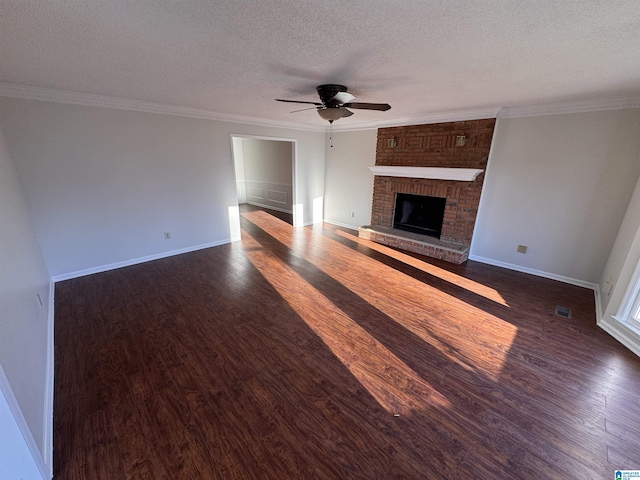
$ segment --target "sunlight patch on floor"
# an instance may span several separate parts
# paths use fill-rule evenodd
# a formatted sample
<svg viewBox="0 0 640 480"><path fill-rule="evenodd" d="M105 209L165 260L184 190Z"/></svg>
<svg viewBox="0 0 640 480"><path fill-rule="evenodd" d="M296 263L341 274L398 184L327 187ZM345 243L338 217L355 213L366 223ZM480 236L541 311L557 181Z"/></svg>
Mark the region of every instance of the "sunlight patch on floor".
<svg viewBox="0 0 640 480"><path fill-rule="evenodd" d="M391 413L408 415L413 410L430 406L447 407L451 405L446 399L400 359L335 305L280 259L259 248L259 243L245 231L242 240L248 247L246 254L253 265L301 318L327 346L340 361L371 394L381 406Z"/></svg>
<svg viewBox="0 0 640 480"><path fill-rule="evenodd" d="M509 306L502 296L494 289L441 268L380 244L367 240L362 239L356 236L337 229L333 233L347 239L358 243L427 273L460 287L491 300L499 304L507 307Z"/></svg>
<svg viewBox="0 0 640 480"><path fill-rule="evenodd" d="M479 372L490 378L497 379L500 375L518 328L498 317L439 289L411 277L323 235L321 231L309 228L293 231L290 226L261 211L244 212L245 218L293 251L295 255L299 256L343 286L378 311L442 353L445 357L466 369ZM393 291L394 302L389 301L388 291ZM438 269L442 275L449 273L442 269ZM424 268L430 264L422 261ZM506 308L503 304L495 308Z"/></svg>

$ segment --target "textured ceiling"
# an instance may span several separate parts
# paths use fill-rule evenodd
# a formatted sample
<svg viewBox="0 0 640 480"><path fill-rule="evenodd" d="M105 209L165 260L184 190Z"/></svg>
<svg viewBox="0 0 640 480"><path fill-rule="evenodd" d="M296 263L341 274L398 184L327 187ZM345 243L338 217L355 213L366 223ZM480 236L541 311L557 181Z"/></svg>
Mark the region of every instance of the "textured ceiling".
<svg viewBox="0 0 640 480"><path fill-rule="evenodd" d="M145 0L127 1L89 0L1 0L0 5L0 82L117 97L194 108L224 114L312 125L325 125L313 110L289 114L297 106L274 102L275 97L317 101L315 87L322 83L343 83L362 102L387 102L393 106L389 112L356 111L356 115L338 121L342 124L355 124L385 119L422 117L442 112L582 100L640 93L640 6L637 0L397 0L305 0Z"/></svg>

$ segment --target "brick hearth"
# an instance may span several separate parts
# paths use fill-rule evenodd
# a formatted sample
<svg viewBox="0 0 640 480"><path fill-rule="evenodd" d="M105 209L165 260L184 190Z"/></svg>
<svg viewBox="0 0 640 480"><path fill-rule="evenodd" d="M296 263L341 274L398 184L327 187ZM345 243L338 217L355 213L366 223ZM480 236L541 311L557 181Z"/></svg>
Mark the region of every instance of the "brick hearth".
<svg viewBox="0 0 640 480"><path fill-rule="evenodd" d="M458 263L466 261L474 229L484 176L484 171L472 182L461 181L381 176L375 175L371 219L372 225L360 229L360 236L387 245ZM435 167L486 169L495 123L495 118L461 122L385 128L378 129L376 165L383 166ZM446 198L444 221L440 239L400 231L392 228L395 192L442 197ZM456 136L464 135L468 141L465 146L455 147Z"/></svg>
<svg viewBox="0 0 640 480"><path fill-rule="evenodd" d="M391 228L378 226L364 226L359 228L359 237L389 246L458 264L462 263L468 259L469 247L464 245L441 241L435 238Z"/></svg>

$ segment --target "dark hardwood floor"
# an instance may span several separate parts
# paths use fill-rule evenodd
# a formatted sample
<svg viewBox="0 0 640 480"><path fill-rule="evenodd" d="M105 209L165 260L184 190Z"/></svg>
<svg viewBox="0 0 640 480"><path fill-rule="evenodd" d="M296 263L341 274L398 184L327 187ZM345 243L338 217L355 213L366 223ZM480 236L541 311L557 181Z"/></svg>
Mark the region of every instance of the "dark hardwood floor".
<svg viewBox="0 0 640 480"><path fill-rule="evenodd" d="M614 469L640 468L640 360L595 326L593 291L473 262L457 266L407 254L358 239L355 232L328 225L297 229L258 209L243 210L243 241L56 284L55 355L55 479L534 479L614 479ZM572 309L570 320L554 315L556 304Z"/></svg>
<svg viewBox="0 0 640 480"><path fill-rule="evenodd" d="M245 213L253 211L263 211L277 218L278 218L291 225L293 225L293 214L279 211L267 208L257 206L245 203L239 205L239 210L241 213Z"/></svg>

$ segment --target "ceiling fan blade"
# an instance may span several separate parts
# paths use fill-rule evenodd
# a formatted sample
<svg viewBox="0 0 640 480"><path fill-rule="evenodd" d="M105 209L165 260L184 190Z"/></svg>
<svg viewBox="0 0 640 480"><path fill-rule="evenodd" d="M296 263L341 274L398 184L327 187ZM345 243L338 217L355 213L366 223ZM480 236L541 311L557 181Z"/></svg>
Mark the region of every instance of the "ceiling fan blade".
<svg viewBox="0 0 640 480"><path fill-rule="evenodd" d="M305 101L300 101L281 99L276 99L276 101L292 103L307 104L315 105L318 106L322 106L322 103L317 102Z"/></svg>
<svg viewBox="0 0 640 480"><path fill-rule="evenodd" d="M288 112L291 113L295 113L299 112L313 109L317 109L316 105L311 107L309 107L292 111Z"/></svg>
<svg viewBox="0 0 640 480"><path fill-rule="evenodd" d="M352 103L345 103L343 106L345 107L357 109L375 110L382 111L387 111L392 107L388 104L376 103L368 103L354 102Z"/></svg>
<svg viewBox="0 0 640 480"><path fill-rule="evenodd" d="M354 113L345 108L344 107L344 112L342 118L345 118L350 116L354 114Z"/></svg>
<svg viewBox="0 0 640 480"><path fill-rule="evenodd" d="M349 102L357 98L353 95L347 92L338 92L336 95L331 98L331 102L334 102L341 105Z"/></svg>

